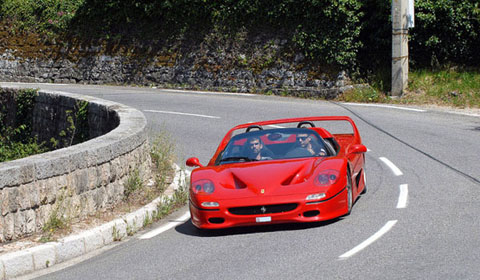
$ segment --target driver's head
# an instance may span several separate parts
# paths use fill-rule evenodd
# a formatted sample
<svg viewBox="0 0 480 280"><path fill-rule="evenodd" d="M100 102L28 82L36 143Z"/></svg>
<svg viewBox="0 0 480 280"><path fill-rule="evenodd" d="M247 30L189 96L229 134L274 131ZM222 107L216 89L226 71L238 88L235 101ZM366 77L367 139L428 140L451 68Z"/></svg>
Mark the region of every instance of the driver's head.
<svg viewBox="0 0 480 280"><path fill-rule="evenodd" d="M259 137L250 137L248 140L248 142L249 148L252 153L257 154L262 150L263 146L263 145Z"/></svg>
<svg viewBox="0 0 480 280"><path fill-rule="evenodd" d="M298 140L301 146L301 147L305 147L309 144L311 140L308 134L306 133L301 133L303 134L298 134L297 137Z"/></svg>

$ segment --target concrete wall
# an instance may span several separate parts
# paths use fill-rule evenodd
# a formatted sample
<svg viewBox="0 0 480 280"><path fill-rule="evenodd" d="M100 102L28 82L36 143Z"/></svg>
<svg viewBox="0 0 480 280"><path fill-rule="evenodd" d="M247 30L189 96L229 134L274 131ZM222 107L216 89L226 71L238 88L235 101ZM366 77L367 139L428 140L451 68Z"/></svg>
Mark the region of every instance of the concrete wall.
<svg viewBox="0 0 480 280"><path fill-rule="evenodd" d="M85 100L89 102L89 117L97 121L97 131L108 129L112 121L116 119L120 121L118 126L106 134L80 144L46 153L8 162L0 163L0 242L11 241L42 230L45 223L57 212L65 218L70 219L81 218L110 208L123 199L124 183L133 170L138 169L142 177L148 177L150 160L146 132L146 120L143 114L137 110L120 104L95 98L60 92L39 91L39 95L44 104L48 104L50 99L53 103L61 99L72 99Z"/></svg>

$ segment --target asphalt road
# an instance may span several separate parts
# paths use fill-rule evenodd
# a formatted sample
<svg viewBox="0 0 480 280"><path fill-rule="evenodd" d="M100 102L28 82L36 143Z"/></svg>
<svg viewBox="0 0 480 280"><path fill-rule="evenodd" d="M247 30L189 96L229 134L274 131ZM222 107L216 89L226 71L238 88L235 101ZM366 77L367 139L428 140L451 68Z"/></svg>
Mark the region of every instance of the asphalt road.
<svg viewBox="0 0 480 280"><path fill-rule="evenodd" d="M89 95L118 102L137 108L145 114L153 134L162 129L169 131L177 142L179 162L190 156L197 156L205 165L226 131L238 123L280 118L322 115L349 115L356 122L364 143L370 150L367 154L368 193L357 201L350 216L330 222L295 225L281 225L231 229L205 234L198 231L187 221L151 239L138 239L139 234L116 246L64 268L40 277L42 279L355 279L478 279L480 274L480 220L477 215L480 211L480 163L480 117L453 114L429 110L416 111L393 108L363 106L308 100L262 96L193 93L157 89L61 85L35 85L39 87ZM149 228L146 232L169 220L165 220ZM401 174L385 162L393 163ZM184 208L177 215L183 214L188 209Z"/></svg>

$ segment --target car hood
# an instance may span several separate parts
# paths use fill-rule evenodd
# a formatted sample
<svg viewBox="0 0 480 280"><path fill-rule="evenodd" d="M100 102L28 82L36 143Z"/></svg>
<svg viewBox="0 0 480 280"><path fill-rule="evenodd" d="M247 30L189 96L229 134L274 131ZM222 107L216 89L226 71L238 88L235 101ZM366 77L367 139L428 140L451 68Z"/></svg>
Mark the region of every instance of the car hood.
<svg viewBox="0 0 480 280"><path fill-rule="evenodd" d="M216 185L215 196L233 197L237 198L255 196L260 194L265 195L287 195L293 193L305 193L312 192L314 177L320 170L329 169L334 169L339 170L343 161L338 159L320 158L304 158L302 159L276 160L232 164L202 168L192 171L192 182L203 179L209 179Z"/></svg>

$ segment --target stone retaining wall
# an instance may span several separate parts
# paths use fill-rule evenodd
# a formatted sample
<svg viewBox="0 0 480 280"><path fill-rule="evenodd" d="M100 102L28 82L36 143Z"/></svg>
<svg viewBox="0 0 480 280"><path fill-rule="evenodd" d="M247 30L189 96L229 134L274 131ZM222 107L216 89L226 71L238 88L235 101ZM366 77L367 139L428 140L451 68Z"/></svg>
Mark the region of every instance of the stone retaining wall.
<svg viewBox="0 0 480 280"><path fill-rule="evenodd" d="M45 102L49 98L71 98L88 101L91 108L97 108L89 111L89 118L96 119L100 127L109 127L113 118L105 118L106 115L116 115L120 123L116 128L106 134L80 144L46 153L8 162L0 163L0 242L11 241L42 230L43 226L56 214L65 219L74 219L81 218L112 207L124 198L124 184L133 170L139 170L143 179L149 177L149 168L150 159L146 131L146 120L143 114L137 110L120 104L95 98L65 93L40 91L39 94Z"/></svg>
<svg viewBox="0 0 480 280"><path fill-rule="evenodd" d="M141 42L131 45L110 45L106 42L79 44L71 42L51 42L47 45L44 40L31 35L14 39L0 41L0 80L7 82L39 82L97 84L130 84L188 89L215 90L235 92L264 92L272 94L285 94L312 97L334 98L346 90L353 88L347 74L343 71L326 70L330 67L320 65L314 66L300 53L283 55L284 50L288 48L287 40L260 38L248 42L243 39L228 43L218 43L214 40L203 42L188 49L178 48L164 49L153 42Z"/></svg>

